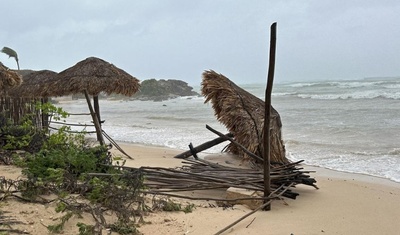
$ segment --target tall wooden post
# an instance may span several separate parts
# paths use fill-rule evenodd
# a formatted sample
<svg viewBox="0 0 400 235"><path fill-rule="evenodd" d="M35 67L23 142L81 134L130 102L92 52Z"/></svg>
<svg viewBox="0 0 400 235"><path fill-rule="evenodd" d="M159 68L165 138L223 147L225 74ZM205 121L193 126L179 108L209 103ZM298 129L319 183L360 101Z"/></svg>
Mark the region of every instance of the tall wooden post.
<svg viewBox="0 0 400 235"><path fill-rule="evenodd" d="M276 30L277 24L275 21L271 26L270 44L269 63L268 75L267 84L265 95L265 105L264 128L264 151L263 155L264 159L264 197L268 197L271 193L270 178L270 133L271 97L274 76L275 66L276 42ZM271 202L268 205L264 207L264 210L271 210ZM270 199L266 199L263 203L267 203Z"/></svg>
<svg viewBox="0 0 400 235"><path fill-rule="evenodd" d="M49 119L49 115L48 114L43 112L42 110L41 112L41 117L42 125L42 129L48 130L49 122L48 124ZM43 104L44 104L48 102L50 100L46 97L40 99L42 105Z"/></svg>
<svg viewBox="0 0 400 235"><path fill-rule="evenodd" d="M91 103L90 98L86 90L84 92L86 100L87 100L88 105L92 118L93 122L95 126L97 137L98 142L99 140L100 145L104 145L105 144L102 133L100 124L98 118L98 117L94 111L94 110Z"/></svg>
<svg viewBox="0 0 400 235"><path fill-rule="evenodd" d="M101 120L100 113L99 99L98 95L94 95L96 96L93 96L93 100L94 110L97 116L100 126L101 126L102 122Z"/></svg>

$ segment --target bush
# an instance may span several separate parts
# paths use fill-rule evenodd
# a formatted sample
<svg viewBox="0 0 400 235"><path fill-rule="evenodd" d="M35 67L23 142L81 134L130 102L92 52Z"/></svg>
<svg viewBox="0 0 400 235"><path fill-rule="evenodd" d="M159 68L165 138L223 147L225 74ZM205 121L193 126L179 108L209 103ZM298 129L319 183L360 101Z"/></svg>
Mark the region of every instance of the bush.
<svg viewBox="0 0 400 235"><path fill-rule="evenodd" d="M111 160L111 156L109 156L107 148L104 146L89 147L85 145L84 137L83 134L72 134L67 132L68 128L61 128L59 131L51 135L40 151L27 157L26 162L26 168L22 171L28 178L36 181L40 181L44 183L53 183L61 189L74 190L77 180L86 173L100 172L104 172L108 169L101 164L109 164Z"/></svg>
<svg viewBox="0 0 400 235"><path fill-rule="evenodd" d="M8 135L1 135L6 142L1 148L6 150L25 148L35 142L37 132L46 137L41 144L37 144L38 150L14 158L14 162L25 169L21 170L26 177L18 186L18 190L24 199L33 201L40 195L46 193L57 193L59 202L56 212L66 212L57 224L47 226L50 232L57 233L62 232L64 225L73 215L88 211L96 220L95 226L78 223L79 234L97 234L97 230L107 227L112 231L122 234L138 234L135 225L138 214L142 221L142 212L146 209L142 193L144 177L140 171L135 172L125 171L118 167L109 167L112 163L111 155L106 146L90 147L85 140L84 133L72 134L69 127L62 127L56 132L48 136L36 130L27 117L25 124L17 126L11 125L1 126L2 134L7 130ZM114 211L118 218L117 223L107 224L102 214L105 208ZM49 110L60 115L53 114L52 118L57 119L66 114L60 109L47 105L41 110ZM78 203L70 193L78 193L87 199ZM0 118L0 122L8 122Z"/></svg>
<svg viewBox="0 0 400 235"><path fill-rule="evenodd" d="M33 153L39 151L44 142L46 137L45 132L34 127L32 122L29 116L23 118L20 124L16 125L11 122L5 118L4 113L0 113L0 145L1 149L8 151L22 150Z"/></svg>

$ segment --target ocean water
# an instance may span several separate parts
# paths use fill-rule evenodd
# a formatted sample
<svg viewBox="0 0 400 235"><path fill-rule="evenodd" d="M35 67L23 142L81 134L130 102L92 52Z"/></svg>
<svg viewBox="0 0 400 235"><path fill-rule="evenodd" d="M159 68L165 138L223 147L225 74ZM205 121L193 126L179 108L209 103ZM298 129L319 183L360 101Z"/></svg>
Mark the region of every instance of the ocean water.
<svg viewBox="0 0 400 235"><path fill-rule="evenodd" d="M342 81L294 82L296 83L274 84L272 99L272 104L281 116L283 127L283 138L285 142L288 158L295 160L305 160L306 164L318 166L341 171L366 174L381 177L400 182L400 79L386 78L373 78L364 80ZM183 97L162 102L144 101L122 101L100 100L101 118L105 120L103 128L109 135L117 141L160 146L188 150L189 142L195 146L218 137L205 128L206 124L223 133L227 133L227 129L216 120L211 104L204 104L204 97ZM58 104L70 113L89 112L85 100ZM265 92L265 84L239 85L258 97L263 99ZM77 123L90 123L90 116L72 116L66 121ZM226 142L205 151L209 153L218 152L227 144Z"/></svg>

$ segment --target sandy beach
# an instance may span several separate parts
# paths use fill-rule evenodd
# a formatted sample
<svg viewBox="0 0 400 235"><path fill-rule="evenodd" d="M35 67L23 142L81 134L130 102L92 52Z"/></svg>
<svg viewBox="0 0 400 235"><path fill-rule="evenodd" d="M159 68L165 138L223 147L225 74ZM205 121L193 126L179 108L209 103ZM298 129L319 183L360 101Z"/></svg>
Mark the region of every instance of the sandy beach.
<svg viewBox="0 0 400 235"><path fill-rule="evenodd" d="M363 175L344 173L305 165L304 169L317 172L310 174L316 179L319 190L306 186L299 186L294 190L300 193L296 200L287 199L283 201L273 201L271 212L259 211L245 219L223 234L231 234L340 234L400 234L400 184L389 180ZM161 212L151 213L145 217L145 222L151 222L137 228L144 234L214 234L250 211L246 206L236 205L232 208L213 207L214 202L202 201L189 201L197 205L192 213L176 212ZM12 226L33 234L47 234L46 225L54 223L54 218L60 217L54 210L54 205L41 205L21 202L12 199L2 202L2 211L8 211L15 219L24 223ZM135 159L126 161L126 165L135 167L146 166L177 167L181 165L181 160L172 157L183 151L161 147L127 144L120 144L122 148ZM90 215L83 218L73 218L67 223L63 234L78 234L76 223L80 221L91 223ZM11 166L1 166L1 175L7 178L18 178L21 169ZM213 161L226 161L227 155L213 156ZM190 202L180 199L181 204ZM118 151L113 150L114 154L121 155Z"/></svg>

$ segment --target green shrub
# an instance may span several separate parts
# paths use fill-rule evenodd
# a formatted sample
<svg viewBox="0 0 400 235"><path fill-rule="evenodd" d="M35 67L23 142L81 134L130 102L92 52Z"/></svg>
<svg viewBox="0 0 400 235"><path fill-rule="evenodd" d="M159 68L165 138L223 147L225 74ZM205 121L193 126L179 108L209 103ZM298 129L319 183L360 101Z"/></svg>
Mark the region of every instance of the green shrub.
<svg viewBox="0 0 400 235"><path fill-rule="evenodd" d="M72 189L80 177L86 173L100 172L104 172L108 169L101 164L108 164L110 160L106 146L86 147L84 141L83 134L73 135L75 134L67 133L62 127L58 132L51 135L38 153L30 155L26 160L26 168L22 171L29 179L33 179L41 181L44 183L53 183L62 188Z"/></svg>

